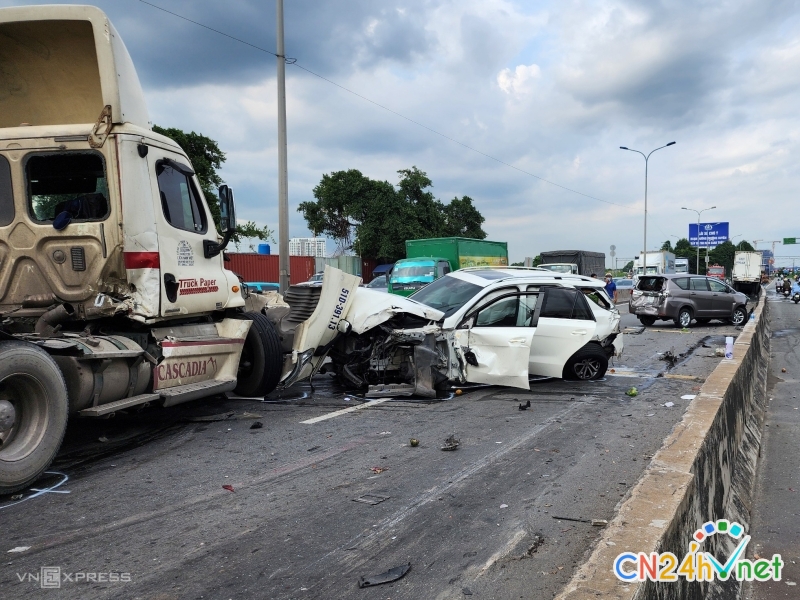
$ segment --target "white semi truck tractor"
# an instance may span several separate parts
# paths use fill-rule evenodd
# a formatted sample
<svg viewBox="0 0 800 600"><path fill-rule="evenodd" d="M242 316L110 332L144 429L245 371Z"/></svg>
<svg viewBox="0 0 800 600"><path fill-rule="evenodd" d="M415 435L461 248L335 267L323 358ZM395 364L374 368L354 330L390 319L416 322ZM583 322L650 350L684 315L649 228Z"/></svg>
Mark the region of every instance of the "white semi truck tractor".
<svg viewBox="0 0 800 600"><path fill-rule="evenodd" d="M281 335L262 311L246 312L241 282L225 265L222 252L236 225L232 190L220 187L222 233L218 233L188 157L174 141L152 131L138 76L121 38L102 10L76 5L0 8L0 367L0 495L28 486L47 468L60 447L69 416L100 417L138 405L158 403L167 406L232 390L247 396L263 396L278 386L288 348L281 349Z"/></svg>

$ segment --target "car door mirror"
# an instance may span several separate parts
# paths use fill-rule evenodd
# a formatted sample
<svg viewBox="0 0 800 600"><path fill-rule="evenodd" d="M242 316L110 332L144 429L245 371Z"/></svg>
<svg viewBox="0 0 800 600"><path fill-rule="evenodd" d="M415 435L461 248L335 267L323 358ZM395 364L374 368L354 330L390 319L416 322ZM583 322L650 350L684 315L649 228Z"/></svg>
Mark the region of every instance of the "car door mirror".
<svg viewBox="0 0 800 600"><path fill-rule="evenodd" d="M226 185L222 185L219 189L220 223L222 235L232 233L236 229L235 208L233 190Z"/></svg>

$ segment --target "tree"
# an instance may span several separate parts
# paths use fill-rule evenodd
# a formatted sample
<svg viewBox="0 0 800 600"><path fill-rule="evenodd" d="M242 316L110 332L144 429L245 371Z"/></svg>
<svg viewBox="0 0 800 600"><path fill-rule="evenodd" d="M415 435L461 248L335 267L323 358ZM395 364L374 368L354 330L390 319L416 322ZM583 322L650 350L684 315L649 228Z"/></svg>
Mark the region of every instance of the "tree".
<svg viewBox="0 0 800 600"><path fill-rule="evenodd" d="M666 240L662 245L661 247L661 251L663 251L672 252L673 250L670 240Z"/></svg>
<svg viewBox="0 0 800 600"><path fill-rule="evenodd" d="M205 136L194 131L187 133L177 128L163 128L154 124L153 131L170 138L182 148L189 158L194 169L210 211L217 230L220 231L220 209L217 188L224 182L217 172L226 160L226 155L219 147L217 142ZM273 231L266 226L260 228L254 221L248 221L242 225L237 223L233 241L238 245L243 239L254 238L273 241Z"/></svg>
<svg viewBox="0 0 800 600"><path fill-rule="evenodd" d="M736 248L730 241L727 241L717 246L709 252L709 264L717 264L725 267L728 277L732 272Z"/></svg>
<svg viewBox="0 0 800 600"><path fill-rule="evenodd" d="M388 182L372 180L355 169L324 174L320 182L313 190L315 201L302 202L297 209L303 214L309 228L317 235L325 235L334 239L340 251L353 250L362 257L380 259L389 262L405 257L405 240L412 239L454 236L482 238L486 236L481 227L484 219L469 197L455 198L447 206L436 199L430 191L432 184L426 173L414 167L397 171L400 176L397 188Z"/></svg>
<svg viewBox="0 0 800 600"><path fill-rule="evenodd" d="M736 250L739 251L755 251L755 248L748 242L744 240L741 240L736 246Z"/></svg>

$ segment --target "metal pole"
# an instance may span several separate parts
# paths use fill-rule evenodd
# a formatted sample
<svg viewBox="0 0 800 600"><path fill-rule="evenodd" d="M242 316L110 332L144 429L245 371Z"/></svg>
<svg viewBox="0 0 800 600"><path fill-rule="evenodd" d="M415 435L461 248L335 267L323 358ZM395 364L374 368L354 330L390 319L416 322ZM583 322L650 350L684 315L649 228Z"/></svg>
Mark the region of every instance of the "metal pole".
<svg viewBox="0 0 800 600"><path fill-rule="evenodd" d="M698 212L697 229L697 251L696 270L696 274L700 275L699 265L700 243L700 233L699 229L700 221L700 212Z"/></svg>
<svg viewBox="0 0 800 600"><path fill-rule="evenodd" d="M278 166L279 170L278 197L279 219L278 227L279 231L279 289L281 294L285 294L290 282L289 239L288 198L287 136L286 113L285 78L284 18L283 9L283 0L276 0L277 42L277 79L278 137Z"/></svg>

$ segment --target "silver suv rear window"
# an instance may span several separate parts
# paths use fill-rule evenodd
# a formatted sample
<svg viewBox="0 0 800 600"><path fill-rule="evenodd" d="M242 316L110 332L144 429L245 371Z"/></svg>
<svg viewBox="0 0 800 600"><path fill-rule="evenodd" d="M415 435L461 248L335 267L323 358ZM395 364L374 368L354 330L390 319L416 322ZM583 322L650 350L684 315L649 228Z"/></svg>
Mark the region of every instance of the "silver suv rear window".
<svg viewBox="0 0 800 600"><path fill-rule="evenodd" d="M644 277L640 277L637 287L640 291L651 292L659 292L663 290L665 280L661 277L646 276Z"/></svg>

